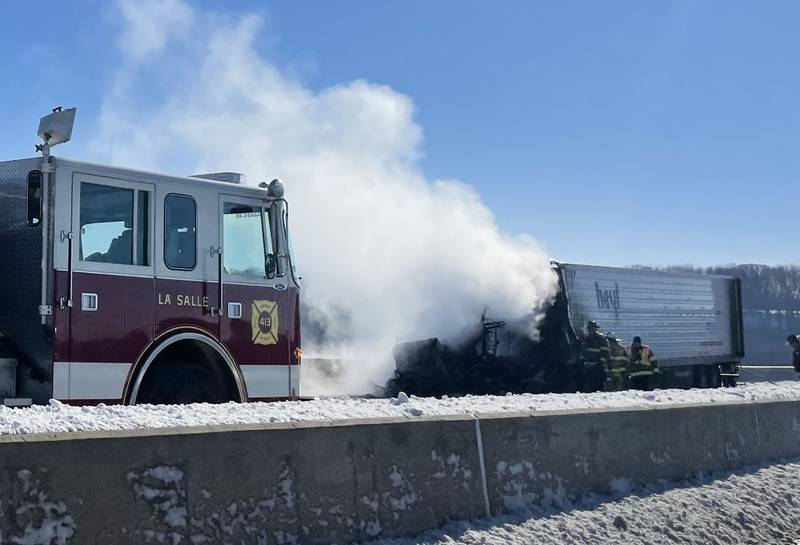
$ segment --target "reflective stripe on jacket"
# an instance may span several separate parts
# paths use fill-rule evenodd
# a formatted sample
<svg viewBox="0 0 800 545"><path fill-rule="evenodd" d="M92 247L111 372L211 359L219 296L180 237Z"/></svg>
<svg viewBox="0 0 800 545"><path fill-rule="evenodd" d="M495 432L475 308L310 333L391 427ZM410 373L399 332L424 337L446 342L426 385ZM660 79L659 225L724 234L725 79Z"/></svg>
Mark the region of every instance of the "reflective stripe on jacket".
<svg viewBox="0 0 800 545"><path fill-rule="evenodd" d="M601 335L596 333L586 337L583 342L583 351L584 363L587 365L595 365L600 364L606 367L610 354L609 346L607 339Z"/></svg>

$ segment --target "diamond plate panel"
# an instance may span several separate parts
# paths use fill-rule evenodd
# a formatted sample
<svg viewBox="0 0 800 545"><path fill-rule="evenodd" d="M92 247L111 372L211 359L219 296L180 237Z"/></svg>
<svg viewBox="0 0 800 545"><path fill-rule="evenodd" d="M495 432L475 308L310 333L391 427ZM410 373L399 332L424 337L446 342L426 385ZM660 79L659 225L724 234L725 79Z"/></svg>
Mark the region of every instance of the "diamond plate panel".
<svg viewBox="0 0 800 545"><path fill-rule="evenodd" d="M20 360L17 375L17 396L30 397L39 402L46 402L52 394L52 344L50 331L40 324L39 308L41 293L41 263L42 241L41 226L31 226L27 224L27 177L29 172L40 168L42 158L34 158L0 162L0 329L14 350L14 356ZM34 365L45 371L46 378L43 382L32 377L31 370Z"/></svg>

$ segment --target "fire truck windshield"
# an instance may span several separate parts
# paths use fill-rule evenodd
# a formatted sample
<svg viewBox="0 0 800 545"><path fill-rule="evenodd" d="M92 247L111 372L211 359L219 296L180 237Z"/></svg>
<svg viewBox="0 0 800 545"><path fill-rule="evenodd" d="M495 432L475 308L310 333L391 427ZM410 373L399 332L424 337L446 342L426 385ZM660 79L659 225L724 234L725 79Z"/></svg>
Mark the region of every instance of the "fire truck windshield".
<svg viewBox="0 0 800 545"><path fill-rule="evenodd" d="M224 206L223 227L223 257L224 271L227 275L254 278L265 278L267 274L265 266L266 256L273 253L272 242L272 236L269 218L269 212L262 207L253 205L226 202Z"/></svg>

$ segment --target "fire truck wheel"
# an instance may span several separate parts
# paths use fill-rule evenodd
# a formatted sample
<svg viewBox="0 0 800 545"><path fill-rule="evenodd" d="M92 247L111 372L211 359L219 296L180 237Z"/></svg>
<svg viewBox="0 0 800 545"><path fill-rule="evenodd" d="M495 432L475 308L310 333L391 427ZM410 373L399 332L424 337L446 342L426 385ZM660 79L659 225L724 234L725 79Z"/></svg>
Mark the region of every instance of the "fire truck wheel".
<svg viewBox="0 0 800 545"><path fill-rule="evenodd" d="M143 380L136 404L169 404L210 403L222 403L233 400L228 390L212 368L204 364L181 362L162 362L149 370Z"/></svg>

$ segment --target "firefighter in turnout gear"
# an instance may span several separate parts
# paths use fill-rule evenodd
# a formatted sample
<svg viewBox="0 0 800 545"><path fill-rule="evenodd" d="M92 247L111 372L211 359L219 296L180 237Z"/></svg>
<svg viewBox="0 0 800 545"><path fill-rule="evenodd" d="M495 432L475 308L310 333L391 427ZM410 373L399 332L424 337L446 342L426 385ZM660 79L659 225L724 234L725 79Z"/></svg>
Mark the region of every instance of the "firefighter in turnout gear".
<svg viewBox="0 0 800 545"><path fill-rule="evenodd" d="M792 334L787 337L787 343L791 346L793 350L792 355L792 360L793 366L796 371L800 373L800 340L797 335Z"/></svg>
<svg viewBox="0 0 800 545"><path fill-rule="evenodd" d="M606 337L598 332L598 324L594 321L587 322L587 334L583 340L584 379L583 381L584 391L588 392L603 391L606 379L606 372L608 368L610 353L609 343Z"/></svg>
<svg viewBox="0 0 800 545"><path fill-rule="evenodd" d="M653 388L652 380L653 376L658 372L657 361L652 350L649 346L642 344L641 336L635 336L629 349L628 374L631 388L644 390Z"/></svg>
<svg viewBox="0 0 800 545"><path fill-rule="evenodd" d="M609 369L607 375L607 390L614 391L619 391L627 388L627 370L629 357L627 351L613 332L609 332L606 336L609 344L609 350L610 354L609 363Z"/></svg>

